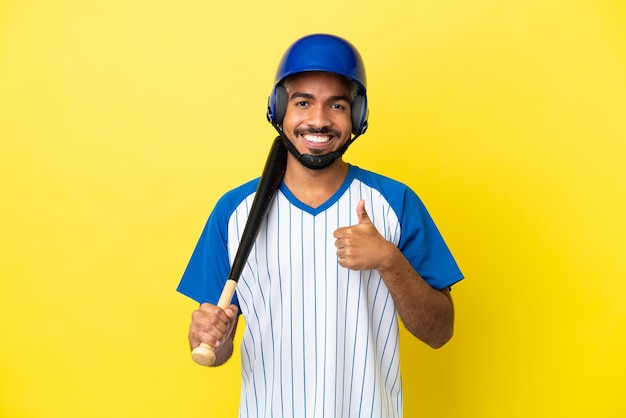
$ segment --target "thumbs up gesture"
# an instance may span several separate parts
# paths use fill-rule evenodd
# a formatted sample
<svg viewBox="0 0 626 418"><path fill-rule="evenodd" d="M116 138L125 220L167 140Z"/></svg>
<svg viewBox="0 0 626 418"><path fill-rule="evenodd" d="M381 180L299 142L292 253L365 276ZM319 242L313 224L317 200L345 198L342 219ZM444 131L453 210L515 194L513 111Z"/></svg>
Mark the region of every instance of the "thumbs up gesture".
<svg viewBox="0 0 626 418"><path fill-rule="evenodd" d="M354 270L363 270L378 269L389 254L389 245L394 246L390 242L386 241L373 224L370 219L365 209L365 201L361 200L357 205L356 210L358 221L357 225L339 228L334 232L335 242L337 249L338 262L341 266Z"/></svg>

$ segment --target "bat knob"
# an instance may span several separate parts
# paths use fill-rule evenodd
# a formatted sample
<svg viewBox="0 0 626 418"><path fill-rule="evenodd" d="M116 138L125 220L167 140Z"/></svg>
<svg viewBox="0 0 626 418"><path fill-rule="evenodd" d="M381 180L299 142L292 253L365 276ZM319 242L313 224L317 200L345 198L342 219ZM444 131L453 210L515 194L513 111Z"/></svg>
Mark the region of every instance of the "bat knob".
<svg viewBox="0 0 626 418"><path fill-rule="evenodd" d="M215 354L213 348L202 342L200 345L192 350L192 357L193 361L200 365L205 366L210 366L214 364L215 360Z"/></svg>

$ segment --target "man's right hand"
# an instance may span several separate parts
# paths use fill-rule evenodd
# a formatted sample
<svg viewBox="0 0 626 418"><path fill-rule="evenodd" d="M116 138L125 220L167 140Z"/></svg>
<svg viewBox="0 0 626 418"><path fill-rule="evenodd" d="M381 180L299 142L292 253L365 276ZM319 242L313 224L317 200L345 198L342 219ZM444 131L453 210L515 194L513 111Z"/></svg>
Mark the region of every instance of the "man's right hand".
<svg viewBox="0 0 626 418"><path fill-rule="evenodd" d="M221 364L227 360L232 353L232 342L237 323L238 307L233 304L229 305L226 309L222 309L218 306L203 302L197 310L193 311L188 337L191 349L200 345L200 343L204 343L215 349L216 359L215 365Z"/></svg>

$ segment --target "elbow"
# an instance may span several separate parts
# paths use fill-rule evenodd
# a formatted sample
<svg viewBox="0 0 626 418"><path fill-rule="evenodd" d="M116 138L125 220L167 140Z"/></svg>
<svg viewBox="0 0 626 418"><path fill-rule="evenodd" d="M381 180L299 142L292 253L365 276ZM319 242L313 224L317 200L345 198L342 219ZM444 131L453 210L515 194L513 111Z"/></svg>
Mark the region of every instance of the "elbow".
<svg viewBox="0 0 626 418"><path fill-rule="evenodd" d="M427 345L434 349L438 349L441 348L449 342L452 338L453 334L453 330L451 328L449 331L443 332L435 337L436 338L432 338L428 341L425 341Z"/></svg>
<svg viewBox="0 0 626 418"><path fill-rule="evenodd" d="M439 319L431 323L431 330L428 334L430 338L426 343L433 349L438 349L444 346L452 339L454 332L454 310L451 299L447 291L446 294L450 303L448 306L449 308L445 310L439 318Z"/></svg>
<svg viewBox="0 0 626 418"><path fill-rule="evenodd" d="M436 329L430 329L430 331L426 332L423 330L418 330L407 327L408 331L414 336L433 349L438 349L442 347L448 343L452 339L453 333L453 328L452 326L444 328Z"/></svg>
<svg viewBox="0 0 626 418"><path fill-rule="evenodd" d="M438 349L444 346L452 339L454 331L454 310L448 295L447 303L436 306L432 306L426 308L425 314L412 316L407 315L407 320L402 319L407 328L413 335L433 349Z"/></svg>
<svg viewBox="0 0 626 418"><path fill-rule="evenodd" d="M442 347L448 343L452 339L454 331L453 321L446 321L446 324L442 324L438 327L432 327L428 333L422 334L421 339L418 334L414 334L419 338L425 343L429 346L434 349L438 349Z"/></svg>

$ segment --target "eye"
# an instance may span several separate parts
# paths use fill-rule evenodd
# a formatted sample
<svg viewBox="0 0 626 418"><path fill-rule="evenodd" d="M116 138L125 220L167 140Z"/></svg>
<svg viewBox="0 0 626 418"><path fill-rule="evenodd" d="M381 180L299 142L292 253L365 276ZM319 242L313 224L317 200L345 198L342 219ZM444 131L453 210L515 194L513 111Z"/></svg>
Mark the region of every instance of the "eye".
<svg viewBox="0 0 626 418"><path fill-rule="evenodd" d="M299 107L303 107L308 105L308 102L303 100L302 101L298 101L294 103L294 106Z"/></svg>
<svg viewBox="0 0 626 418"><path fill-rule="evenodd" d="M335 103L330 106L332 109L341 110L345 110L349 108L345 105L341 103Z"/></svg>

